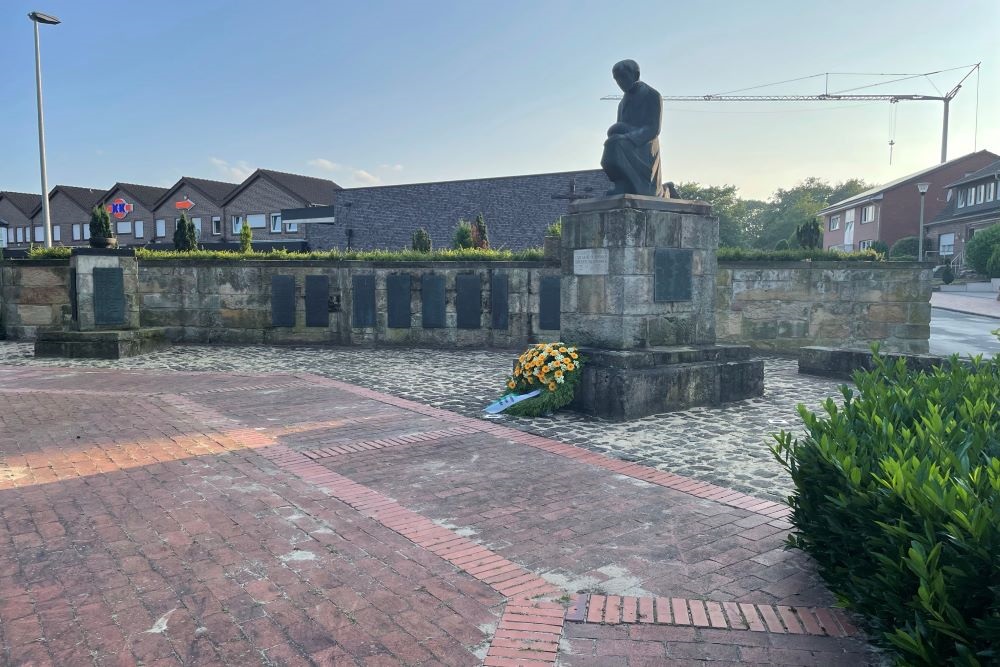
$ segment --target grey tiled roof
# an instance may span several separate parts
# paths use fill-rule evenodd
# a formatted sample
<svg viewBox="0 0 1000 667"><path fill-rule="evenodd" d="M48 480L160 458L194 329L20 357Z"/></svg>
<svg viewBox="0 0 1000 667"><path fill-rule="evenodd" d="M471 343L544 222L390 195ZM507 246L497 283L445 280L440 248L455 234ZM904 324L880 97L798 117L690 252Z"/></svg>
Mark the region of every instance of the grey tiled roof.
<svg viewBox="0 0 1000 667"><path fill-rule="evenodd" d="M951 187L968 183L982 179L985 177L995 177L1000 171L1000 158L998 160L981 169L974 172L950 184L945 187Z"/></svg>
<svg viewBox="0 0 1000 667"><path fill-rule="evenodd" d="M227 195L223 203L227 203L257 178L262 176L270 179L278 185L305 202L306 205L324 205L332 203L335 197L335 193L341 189L339 185L330 180L265 169L258 169Z"/></svg>
<svg viewBox="0 0 1000 667"><path fill-rule="evenodd" d="M50 202L56 191L61 192L85 211L90 212L93 207L101 201L106 193L106 191L93 188L89 188L73 186L57 185L50 191L49 198ZM39 197L38 203L31 213L32 217L41 210L41 198Z"/></svg>
<svg viewBox="0 0 1000 667"><path fill-rule="evenodd" d="M6 191L2 191L0 196L7 199L19 210L29 217L34 209L40 206L41 202L41 195L33 193L25 193Z"/></svg>
<svg viewBox="0 0 1000 667"><path fill-rule="evenodd" d="M345 229L353 229L353 246L357 248L404 248L410 246L412 234L419 226L428 229L435 248L449 248L458 219L473 220L481 212L486 222L492 247L518 249L540 246L546 227L567 212L569 198L553 198L557 194L565 197L574 182L577 198L601 197L611 185L601 169L441 182L345 189L336 194L336 221L322 236L335 238L333 245L344 247Z"/></svg>
<svg viewBox="0 0 1000 667"><path fill-rule="evenodd" d="M105 193L103 199L109 198L113 192L119 188L129 193L144 206L147 210L151 210L161 197L169 191L169 188L165 188L161 187L119 182Z"/></svg>
<svg viewBox="0 0 1000 667"><path fill-rule="evenodd" d="M219 205L237 188L239 184L184 176L180 178L172 187L166 190L160 198L156 201L152 210L160 208L167 200L171 196L185 184L189 184L204 193L214 204Z"/></svg>

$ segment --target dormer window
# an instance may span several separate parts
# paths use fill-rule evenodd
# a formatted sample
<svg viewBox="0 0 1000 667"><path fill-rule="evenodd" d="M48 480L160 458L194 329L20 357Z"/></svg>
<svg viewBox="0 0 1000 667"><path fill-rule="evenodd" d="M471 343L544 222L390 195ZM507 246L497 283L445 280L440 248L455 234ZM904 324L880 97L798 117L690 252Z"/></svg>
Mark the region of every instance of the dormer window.
<svg viewBox="0 0 1000 667"><path fill-rule="evenodd" d="M959 189L958 191L957 208L964 208L966 204L966 193L965 189Z"/></svg>
<svg viewBox="0 0 1000 667"><path fill-rule="evenodd" d="M984 202L985 192L985 184L980 184L976 190L976 203L980 204Z"/></svg>
<svg viewBox="0 0 1000 667"><path fill-rule="evenodd" d="M996 186L996 182L992 181L986 184L986 197L985 201L990 202L994 201Z"/></svg>

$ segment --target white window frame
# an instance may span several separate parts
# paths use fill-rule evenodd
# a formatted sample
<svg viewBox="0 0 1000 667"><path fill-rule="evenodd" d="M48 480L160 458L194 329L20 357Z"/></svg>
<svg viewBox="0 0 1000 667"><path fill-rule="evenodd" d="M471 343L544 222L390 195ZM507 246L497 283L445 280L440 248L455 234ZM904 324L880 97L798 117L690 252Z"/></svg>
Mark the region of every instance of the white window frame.
<svg viewBox="0 0 1000 667"><path fill-rule="evenodd" d="M166 238L166 219L156 219L155 222L154 238Z"/></svg>
<svg viewBox="0 0 1000 667"><path fill-rule="evenodd" d="M4 226L0 226L0 248L6 248L8 245L8 228Z"/></svg>
<svg viewBox="0 0 1000 667"><path fill-rule="evenodd" d="M859 241L859 249L864 250L870 248L874 241L874 239L868 239Z"/></svg>
<svg viewBox="0 0 1000 667"><path fill-rule="evenodd" d="M194 217L190 219L196 231L196 240L200 240L202 232L202 217Z"/></svg>
<svg viewBox="0 0 1000 667"><path fill-rule="evenodd" d="M262 213L258 214L246 214L245 219L251 229L267 229L267 215Z"/></svg>
<svg viewBox="0 0 1000 667"><path fill-rule="evenodd" d="M61 242L61 225L56 224L52 226L52 238L53 242Z"/></svg>
<svg viewBox="0 0 1000 667"><path fill-rule="evenodd" d="M133 234L136 239L140 239L144 237L144 222L141 220L136 220L133 224Z"/></svg>
<svg viewBox="0 0 1000 667"><path fill-rule="evenodd" d="M985 184L981 184L977 186L976 203L979 204L983 203L985 198Z"/></svg>
<svg viewBox="0 0 1000 667"><path fill-rule="evenodd" d="M231 218L231 227L233 235L240 234L243 222L243 216L232 215Z"/></svg>
<svg viewBox="0 0 1000 667"><path fill-rule="evenodd" d="M996 182L994 181L986 184L986 202L993 202L994 198L996 186Z"/></svg>
<svg viewBox="0 0 1000 667"><path fill-rule="evenodd" d="M282 233L282 218L281 213L270 213L270 231L273 233Z"/></svg>
<svg viewBox="0 0 1000 667"><path fill-rule="evenodd" d="M82 225L83 237L84 240L89 240L91 237L90 227L89 223L85 223Z"/></svg>
<svg viewBox="0 0 1000 667"><path fill-rule="evenodd" d="M861 219L860 224L868 224L872 222L876 219L877 213L876 207L874 204L870 204L861 208Z"/></svg>
<svg viewBox="0 0 1000 667"><path fill-rule="evenodd" d="M221 235L222 231L222 220L221 216L212 216L212 235Z"/></svg>
<svg viewBox="0 0 1000 667"><path fill-rule="evenodd" d="M959 188L958 191L957 201L956 208L964 208L966 204L966 192L964 188Z"/></svg>
<svg viewBox="0 0 1000 667"><path fill-rule="evenodd" d="M976 190L975 186L970 186L967 190L967 205L972 207L975 203L975 198Z"/></svg>
<svg viewBox="0 0 1000 667"><path fill-rule="evenodd" d="M298 223L295 221L285 223L285 231L291 233L298 232Z"/></svg>
<svg viewBox="0 0 1000 667"><path fill-rule="evenodd" d="M122 220L116 222L115 229L116 235L132 235L132 222L128 220Z"/></svg>
<svg viewBox="0 0 1000 667"><path fill-rule="evenodd" d="M938 252L939 256L949 256L954 255L956 233L948 233L946 234L940 234L938 238ZM948 243L944 242L946 238L948 238Z"/></svg>
<svg viewBox="0 0 1000 667"><path fill-rule="evenodd" d="M17 227L15 231L15 243L19 244L24 242L24 236L23 227Z"/></svg>
<svg viewBox="0 0 1000 667"><path fill-rule="evenodd" d="M844 212L844 220L845 224L854 222L856 213L855 209L851 209Z"/></svg>
<svg viewBox="0 0 1000 667"><path fill-rule="evenodd" d="M837 231L840 227L840 215L838 214L836 215L832 215L829 220L829 231Z"/></svg>
<svg viewBox="0 0 1000 667"><path fill-rule="evenodd" d="M81 224L77 223L72 225L71 235L73 241L79 241L82 239Z"/></svg>
<svg viewBox="0 0 1000 667"><path fill-rule="evenodd" d="M43 226L35 226L34 229L34 235L33 233L35 243L45 243L45 232Z"/></svg>

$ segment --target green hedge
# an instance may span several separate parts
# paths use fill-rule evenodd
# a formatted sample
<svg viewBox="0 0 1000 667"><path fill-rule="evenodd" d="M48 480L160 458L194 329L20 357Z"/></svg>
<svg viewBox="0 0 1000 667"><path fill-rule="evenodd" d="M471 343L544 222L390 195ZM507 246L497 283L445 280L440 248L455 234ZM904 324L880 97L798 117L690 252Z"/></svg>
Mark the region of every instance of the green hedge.
<svg viewBox="0 0 1000 667"><path fill-rule="evenodd" d="M543 261L543 249L536 248L519 251L484 249L438 250L426 253L412 250L339 251L296 252L281 250L245 253L233 250L197 250L183 251L136 248L136 256L143 261L152 261L186 259L229 261L256 260L279 260L283 261L312 260L342 261L347 260L390 262L405 262L428 261L438 262L453 261ZM47 249L43 247L32 247L27 256L32 259L55 258L70 258L71 247L56 247Z"/></svg>
<svg viewBox="0 0 1000 667"><path fill-rule="evenodd" d="M844 404L827 399L822 417L798 406L807 432L802 440L782 431L772 451L791 475L796 489L789 500L795 529L789 544L813 555L827 584L846 605L864 616L878 641L896 651L903 665L986 665L1000 661L1000 370L1000 359L960 363L957 357L931 373L908 372L902 359L893 365L876 356L876 369L853 376L858 389L842 388Z"/></svg>
<svg viewBox="0 0 1000 667"><path fill-rule="evenodd" d="M884 257L873 250L864 250L848 253L838 251L814 249L763 250L729 247L723 247L718 250L718 260L723 261L802 261L806 260L827 261L881 261Z"/></svg>

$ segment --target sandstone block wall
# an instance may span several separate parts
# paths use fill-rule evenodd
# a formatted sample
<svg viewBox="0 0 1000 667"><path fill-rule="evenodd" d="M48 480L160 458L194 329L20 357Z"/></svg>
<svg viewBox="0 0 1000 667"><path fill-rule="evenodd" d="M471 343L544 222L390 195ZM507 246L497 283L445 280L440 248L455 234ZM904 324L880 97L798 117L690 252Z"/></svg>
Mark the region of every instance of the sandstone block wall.
<svg viewBox="0 0 1000 667"><path fill-rule="evenodd" d="M71 317L69 292L70 272L69 262L65 260L34 260L17 262L6 262L0 265L0 317L9 339L34 339L39 329L59 328L69 323Z"/></svg>
<svg viewBox="0 0 1000 667"><path fill-rule="evenodd" d="M853 263L833 262L720 262L716 285L716 329L719 342L750 344L756 348L778 351L794 351L803 346L866 347L876 340L889 352L927 353L930 330L931 268L916 263L878 262Z"/></svg>

